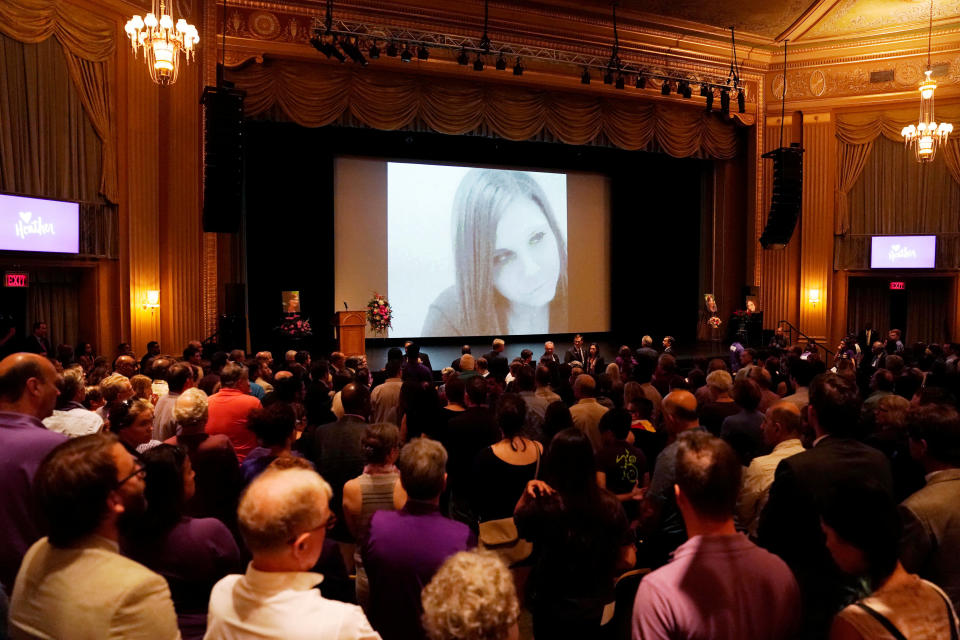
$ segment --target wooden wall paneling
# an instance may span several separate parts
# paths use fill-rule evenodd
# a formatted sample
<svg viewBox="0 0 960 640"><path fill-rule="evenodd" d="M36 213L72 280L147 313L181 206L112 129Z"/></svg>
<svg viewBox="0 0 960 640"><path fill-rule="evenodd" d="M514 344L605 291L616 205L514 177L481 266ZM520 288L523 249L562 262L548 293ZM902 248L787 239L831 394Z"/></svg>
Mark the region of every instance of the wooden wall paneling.
<svg viewBox="0 0 960 640"><path fill-rule="evenodd" d="M760 299L761 309L764 313L764 329L775 329L780 321L787 321L795 325L799 322L799 275L801 244L801 229L804 223L802 218L791 240L784 250L758 250L761 275L760 280ZM772 160L762 159L761 166L762 172L757 186L763 190L760 232L765 224L771 205L773 164ZM780 143L780 126L778 119L764 128L764 152L777 148ZM789 123L785 134L784 145L789 143Z"/></svg>
<svg viewBox="0 0 960 640"><path fill-rule="evenodd" d="M834 125L828 113L815 114L803 114L803 144L804 148L802 225L801 229L800 330L819 341L827 339L829 330L833 262L834 194L836 177L837 145ZM809 301L809 292L815 289L819 291L820 302L812 305Z"/></svg>
<svg viewBox="0 0 960 640"><path fill-rule="evenodd" d="M849 332L857 333L862 327L848 326L847 320L849 292L849 275L847 271L841 270L833 272L833 284L830 299L831 321L827 347L832 350L839 344L841 339Z"/></svg>
<svg viewBox="0 0 960 640"><path fill-rule="evenodd" d="M217 260L218 250L217 246L218 238L216 233L202 233L202 254L200 278L202 323L201 330L203 337L211 335L217 330L219 277ZM217 4L210 2L204 2L202 24L197 25L205 44L199 53L200 63L202 70L202 79L204 86L215 86L220 37L217 25ZM203 112L201 108L199 156L200 168L200 206L202 211L203 194L202 189L205 158Z"/></svg>

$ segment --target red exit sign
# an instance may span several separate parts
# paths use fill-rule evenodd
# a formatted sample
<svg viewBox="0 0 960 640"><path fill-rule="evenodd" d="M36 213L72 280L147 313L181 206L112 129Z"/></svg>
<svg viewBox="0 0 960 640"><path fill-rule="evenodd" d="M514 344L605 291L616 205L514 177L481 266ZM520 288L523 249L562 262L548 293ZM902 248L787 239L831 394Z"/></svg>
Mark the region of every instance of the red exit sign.
<svg viewBox="0 0 960 640"><path fill-rule="evenodd" d="M891 281L889 286L890 290L905 290L905 282L901 281Z"/></svg>
<svg viewBox="0 0 960 640"><path fill-rule="evenodd" d="M21 288L25 288L29 286L29 280L28 273L24 272L5 272L4 283L5 287Z"/></svg>

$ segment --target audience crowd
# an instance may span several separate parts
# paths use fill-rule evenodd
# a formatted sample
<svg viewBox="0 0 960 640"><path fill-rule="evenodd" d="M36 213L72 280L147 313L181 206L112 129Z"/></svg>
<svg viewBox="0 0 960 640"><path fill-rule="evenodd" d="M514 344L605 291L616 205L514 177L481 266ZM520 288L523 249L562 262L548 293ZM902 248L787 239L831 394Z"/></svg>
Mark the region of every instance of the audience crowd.
<svg viewBox="0 0 960 640"><path fill-rule="evenodd" d="M459 358L437 372L415 342L390 350L381 369L371 370L363 356L229 352L193 341L174 357L152 341L141 359L124 343L113 360L97 356L91 344L8 355L0 368L0 638L97 639L235 638L450 640L605 638L613 639L958 638L960 595L960 344L905 344L895 329L882 342L847 337L835 354L813 344L790 346L780 331L765 350L733 346L731 359L682 359L668 336L659 352L649 335L605 364L599 345L577 336L563 354L549 341L539 359L527 348L509 360L509 345L499 337L482 356L465 345Z"/></svg>

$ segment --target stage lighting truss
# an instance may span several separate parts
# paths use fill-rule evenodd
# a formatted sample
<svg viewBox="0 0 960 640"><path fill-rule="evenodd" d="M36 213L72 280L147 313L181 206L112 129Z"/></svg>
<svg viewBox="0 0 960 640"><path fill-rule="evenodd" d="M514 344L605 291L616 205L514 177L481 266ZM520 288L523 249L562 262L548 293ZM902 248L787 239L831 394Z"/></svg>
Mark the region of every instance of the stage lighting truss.
<svg viewBox="0 0 960 640"><path fill-rule="evenodd" d="M444 59L480 71L488 68L483 59L496 61L492 67L500 71L512 70L515 76L523 75L531 61L564 67L583 84L588 84L593 71L607 85L622 89L629 85L641 91L671 95L671 99L688 100L697 95L709 110L713 110L714 97L729 105L730 96L735 98L738 112L744 113L746 109L746 89L740 78L740 70L735 57L731 61L729 74L725 77L665 67L662 55L640 53L624 59L624 50L617 46L613 56L608 57L505 42L496 42L485 36L477 37L447 34L334 19L314 18L312 44L329 58L366 65L372 60L383 61L382 52L388 57L395 57L402 52L401 60L432 64ZM512 67L506 62L508 57L518 60ZM729 113L729 106L722 112Z"/></svg>

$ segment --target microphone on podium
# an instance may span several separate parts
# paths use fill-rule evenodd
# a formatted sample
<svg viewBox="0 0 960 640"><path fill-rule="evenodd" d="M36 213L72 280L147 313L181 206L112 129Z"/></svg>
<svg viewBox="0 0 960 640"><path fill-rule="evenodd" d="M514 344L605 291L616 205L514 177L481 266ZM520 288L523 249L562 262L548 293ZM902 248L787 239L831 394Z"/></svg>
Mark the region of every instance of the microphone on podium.
<svg viewBox="0 0 960 640"><path fill-rule="evenodd" d="M345 310L349 310L349 308L346 301L343 302Z"/></svg>

